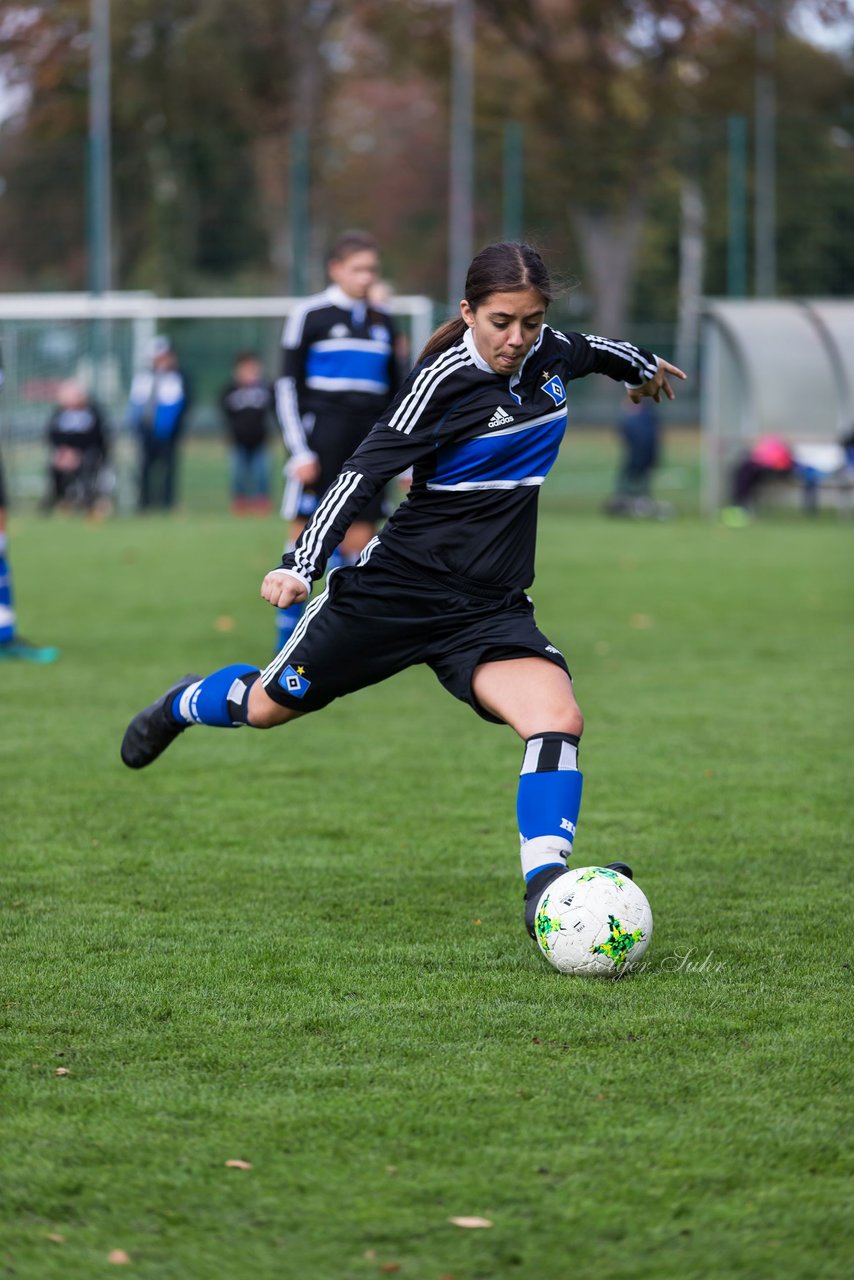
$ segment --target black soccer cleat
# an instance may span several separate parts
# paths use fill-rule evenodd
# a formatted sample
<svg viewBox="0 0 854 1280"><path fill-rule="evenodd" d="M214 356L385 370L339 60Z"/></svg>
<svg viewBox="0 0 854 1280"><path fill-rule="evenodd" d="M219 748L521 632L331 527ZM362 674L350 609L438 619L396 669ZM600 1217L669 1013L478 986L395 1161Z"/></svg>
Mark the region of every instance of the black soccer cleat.
<svg viewBox="0 0 854 1280"><path fill-rule="evenodd" d="M545 867L539 871L526 883L524 899L525 907L524 911L525 925L528 932L533 939L536 935L535 924L538 905L547 886L566 872L567 868L564 864L554 864Z"/></svg>
<svg viewBox="0 0 854 1280"><path fill-rule="evenodd" d="M606 868L613 870L621 874L629 880L633 880L633 874L632 870L628 865L621 862L613 862L608 864L605 864Z"/></svg>
<svg viewBox="0 0 854 1280"><path fill-rule="evenodd" d="M133 769L144 768L154 761L188 725L178 723L173 719L170 709L175 695L201 679L198 675L188 674L164 693L159 699L136 714L126 729L121 746L121 757L126 766Z"/></svg>

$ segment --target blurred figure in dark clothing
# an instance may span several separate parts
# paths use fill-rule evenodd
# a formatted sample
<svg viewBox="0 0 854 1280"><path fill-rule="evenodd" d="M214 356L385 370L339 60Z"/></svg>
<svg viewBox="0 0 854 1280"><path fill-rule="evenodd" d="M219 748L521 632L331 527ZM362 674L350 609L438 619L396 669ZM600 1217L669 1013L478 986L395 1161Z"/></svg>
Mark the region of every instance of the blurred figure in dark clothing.
<svg viewBox="0 0 854 1280"><path fill-rule="evenodd" d="M260 360L253 352L244 352L235 358L232 381L222 393L220 401L231 448L231 493L232 509L235 514L264 514L270 510L268 440L274 419L275 401L273 388L264 376Z"/></svg>
<svg viewBox="0 0 854 1280"><path fill-rule="evenodd" d="M606 513L613 515L662 518L672 513L670 508L652 500L652 478L660 459L660 422L655 403L648 398L636 404L628 397L624 402L618 425L622 448L622 457L617 477L615 493L606 506Z"/></svg>
<svg viewBox="0 0 854 1280"><path fill-rule="evenodd" d="M44 502L44 510L51 513L57 505L69 508L82 508L89 513L104 513L109 504L108 486L103 482L109 453L109 435L106 422L100 408L88 395L82 384L74 380L61 382L57 392L57 401L46 428L49 453L48 488Z"/></svg>

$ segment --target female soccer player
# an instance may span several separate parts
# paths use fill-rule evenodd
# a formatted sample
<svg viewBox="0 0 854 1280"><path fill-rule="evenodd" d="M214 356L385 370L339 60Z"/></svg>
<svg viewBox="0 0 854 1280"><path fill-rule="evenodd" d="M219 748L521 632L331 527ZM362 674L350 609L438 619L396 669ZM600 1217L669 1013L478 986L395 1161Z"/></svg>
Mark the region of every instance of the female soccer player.
<svg viewBox="0 0 854 1280"><path fill-rule="evenodd" d="M577 754L583 723L565 658L538 628L526 589L533 581L538 489L556 458L566 426L566 383L595 371L625 382L632 398L674 396L667 375L684 378L683 372L649 352L622 341L555 331L544 320L553 291L540 255L526 244L498 243L481 250L470 266L459 316L437 329L392 405L345 464L293 548L262 581L261 596L279 609L306 599L354 516L394 475L413 467L410 493L355 565L334 570L286 644L264 671L242 663L205 677L187 676L131 720L122 743L122 759L130 768L145 768L190 724L267 728L289 722L419 662L429 665L446 688L488 721L510 725L525 743L517 800L528 931L543 889L566 868L582 798Z"/></svg>

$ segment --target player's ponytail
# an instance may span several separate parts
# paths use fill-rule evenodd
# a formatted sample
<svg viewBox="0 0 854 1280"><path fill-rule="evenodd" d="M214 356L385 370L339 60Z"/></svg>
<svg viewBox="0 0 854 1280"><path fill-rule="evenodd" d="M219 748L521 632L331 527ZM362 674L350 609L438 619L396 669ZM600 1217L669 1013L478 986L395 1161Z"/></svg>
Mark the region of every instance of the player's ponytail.
<svg viewBox="0 0 854 1280"><path fill-rule="evenodd" d="M434 331L415 362L419 363L428 357L443 351L454 345L464 335L467 325L460 315L447 321Z"/></svg>
<svg viewBox="0 0 854 1280"><path fill-rule="evenodd" d="M552 290L548 272L540 256L530 245L514 242L499 242L482 249L472 261L468 271L465 286L465 298L474 312L494 293L523 291L534 287L541 295L547 308L552 299ZM462 317L458 316L445 322L433 333L418 358L418 363L431 356L447 349L460 340L467 327Z"/></svg>

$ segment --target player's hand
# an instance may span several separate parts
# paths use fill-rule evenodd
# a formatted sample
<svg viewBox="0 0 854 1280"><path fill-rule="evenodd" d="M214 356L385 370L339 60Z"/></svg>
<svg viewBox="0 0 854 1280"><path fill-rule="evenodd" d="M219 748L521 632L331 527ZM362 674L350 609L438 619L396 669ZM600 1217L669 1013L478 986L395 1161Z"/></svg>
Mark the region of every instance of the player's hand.
<svg viewBox="0 0 854 1280"><path fill-rule="evenodd" d="M304 486L309 486L317 482L320 476L320 465L316 457L289 465L288 470L288 476Z"/></svg>
<svg viewBox="0 0 854 1280"><path fill-rule="evenodd" d="M636 405L645 396L652 397L656 403L660 402L662 391L669 400L675 399L675 394L668 380L668 374L683 380L688 376L683 371L659 357L657 371L653 378L649 379L638 387L628 389L628 396Z"/></svg>
<svg viewBox="0 0 854 1280"><path fill-rule="evenodd" d="M263 580L261 586L261 597L272 605L279 608L286 608L295 603L300 603L308 599L308 592L304 584L294 575L283 569L277 569L268 573Z"/></svg>

